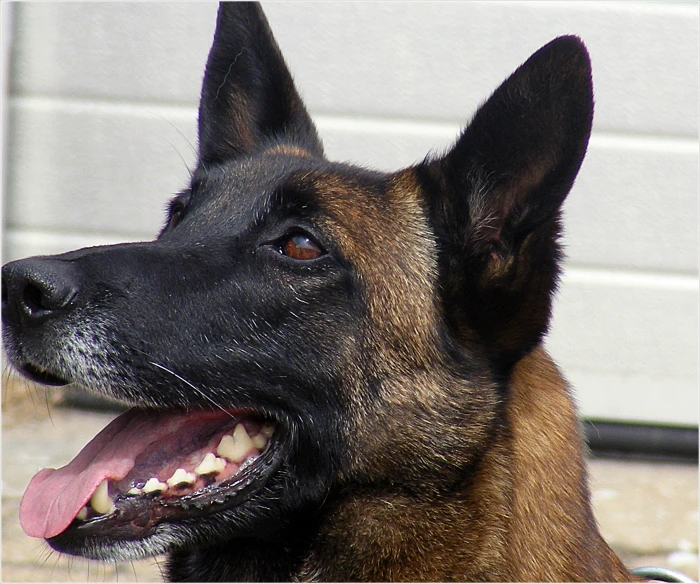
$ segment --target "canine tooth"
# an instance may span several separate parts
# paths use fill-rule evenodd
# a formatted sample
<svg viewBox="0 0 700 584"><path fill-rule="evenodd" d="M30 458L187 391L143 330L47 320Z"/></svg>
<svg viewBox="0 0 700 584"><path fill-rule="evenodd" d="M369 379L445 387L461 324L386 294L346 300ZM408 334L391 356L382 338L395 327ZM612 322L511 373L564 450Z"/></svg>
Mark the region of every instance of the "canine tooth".
<svg viewBox="0 0 700 584"><path fill-rule="evenodd" d="M75 518L80 521L85 521L83 520L87 519L88 511L87 506L84 506L78 513Z"/></svg>
<svg viewBox="0 0 700 584"><path fill-rule="evenodd" d="M163 492L168 489L168 485L159 481L156 477L151 477L145 484L143 488L143 492L148 494L158 492Z"/></svg>
<svg viewBox="0 0 700 584"><path fill-rule="evenodd" d="M262 427L259 433L269 439L273 434L275 430L275 425L272 423L267 423L262 426Z"/></svg>
<svg viewBox="0 0 700 584"><path fill-rule="evenodd" d="M261 452L266 446L269 439L261 433L253 437L252 440L253 445Z"/></svg>
<svg viewBox="0 0 700 584"><path fill-rule="evenodd" d="M181 468L178 468L169 479L165 480L167 484L172 487L185 484L186 485L191 485L195 483L196 477L193 473L188 472Z"/></svg>
<svg viewBox="0 0 700 584"><path fill-rule="evenodd" d="M113 508L113 503L108 492L108 481L105 479L97 488L90 500L90 504L95 511L100 514L105 514L110 512Z"/></svg>
<svg viewBox="0 0 700 584"><path fill-rule="evenodd" d="M207 453L202 461L198 466L194 468L194 472L199 475L206 475L219 472L225 468L226 464L225 459L216 457L213 453Z"/></svg>
<svg viewBox="0 0 700 584"><path fill-rule="evenodd" d="M217 449L217 454L226 458L227 460L238 463L242 461L254 445L243 424L239 424L234 428L233 435L224 435Z"/></svg>

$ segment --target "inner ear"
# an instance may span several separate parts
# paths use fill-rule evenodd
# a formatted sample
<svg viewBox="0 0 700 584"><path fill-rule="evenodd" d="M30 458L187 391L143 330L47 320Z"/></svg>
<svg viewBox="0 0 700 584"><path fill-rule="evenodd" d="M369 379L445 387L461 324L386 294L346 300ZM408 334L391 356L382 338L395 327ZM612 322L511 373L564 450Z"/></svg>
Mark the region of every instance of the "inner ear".
<svg viewBox="0 0 700 584"><path fill-rule="evenodd" d="M199 111L199 146L200 162L205 165L216 163L263 148L269 144L292 144L310 154L323 156L323 148L314 125L295 87L291 76L260 5L252 2L220 2L214 40L209 54L203 82Z"/></svg>
<svg viewBox="0 0 700 584"><path fill-rule="evenodd" d="M447 174L461 183L464 199L457 201L458 206L469 209L473 242L493 240L496 233L503 233L506 228L516 232L536 228L541 221L549 219L557 212L572 186L585 154L592 124L593 102L590 63L585 47L577 37L562 37L551 42L539 50L508 78L479 109L452 151L439 163Z"/></svg>

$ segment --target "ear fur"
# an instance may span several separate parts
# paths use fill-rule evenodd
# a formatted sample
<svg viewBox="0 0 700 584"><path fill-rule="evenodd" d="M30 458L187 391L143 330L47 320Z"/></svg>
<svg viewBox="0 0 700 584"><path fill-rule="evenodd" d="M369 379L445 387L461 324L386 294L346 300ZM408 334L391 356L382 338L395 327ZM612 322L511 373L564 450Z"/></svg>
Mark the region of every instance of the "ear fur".
<svg viewBox="0 0 700 584"><path fill-rule="evenodd" d="M280 141L287 142L319 156L323 156L323 149L312 121L295 87L290 73L259 4L251 2L221 2L219 6L214 42L209 54L203 82L199 112L199 139L200 163L206 165L254 151L268 142Z"/></svg>
<svg viewBox="0 0 700 584"><path fill-rule="evenodd" d="M560 253L558 245L560 208L574 181L585 154L592 124L593 100L590 61L584 45L577 37L559 37L539 50L510 76L479 109L451 151L438 160L427 160L416 168L425 190L427 204L441 250L440 261L442 291L446 317L451 330L463 341L485 346L490 356L507 368L536 345L546 331L549 320L552 294L556 286Z"/></svg>

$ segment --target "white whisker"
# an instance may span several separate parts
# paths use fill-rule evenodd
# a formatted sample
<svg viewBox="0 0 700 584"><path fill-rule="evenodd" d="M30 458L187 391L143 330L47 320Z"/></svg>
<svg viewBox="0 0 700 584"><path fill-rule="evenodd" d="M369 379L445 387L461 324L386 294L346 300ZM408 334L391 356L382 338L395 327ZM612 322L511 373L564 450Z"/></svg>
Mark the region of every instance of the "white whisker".
<svg viewBox="0 0 700 584"><path fill-rule="evenodd" d="M220 409L229 415L233 418L235 417L222 406L193 384L186 379L176 373L168 368L153 361L148 362L154 366L172 375L187 385L195 391L199 395L207 400L211 403L216 407Z"/></svg>

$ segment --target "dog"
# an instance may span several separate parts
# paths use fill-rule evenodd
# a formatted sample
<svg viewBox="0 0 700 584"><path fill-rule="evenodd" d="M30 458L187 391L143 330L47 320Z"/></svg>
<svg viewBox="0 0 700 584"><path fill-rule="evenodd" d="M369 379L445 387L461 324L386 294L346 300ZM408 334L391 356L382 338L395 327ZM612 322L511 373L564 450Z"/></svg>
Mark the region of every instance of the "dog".
<svg viewBox="0 0 700 584"><path fill-rule="evenodd" d="M21 374L47 385L79 384L133 407L110 423L66 468L41 470L31 481L20 505L23 530L62 552L106 561L166 553L168 578L173 581L293 580L372 581L635 581L600 535L592 512L579 425L568 385L543 348L562 255L559 244L561 207L584 159L592 125L593 97L590 62L580 38L560 36L536 52L506 80L478 110L450 150L399 172L385 173L329 161L259 5L222 2L203 81L198 124L198 162L189 185L171 201L165 225L155 241L98 247L10 262L2 268L3 342L10 361Z"/></svg>

